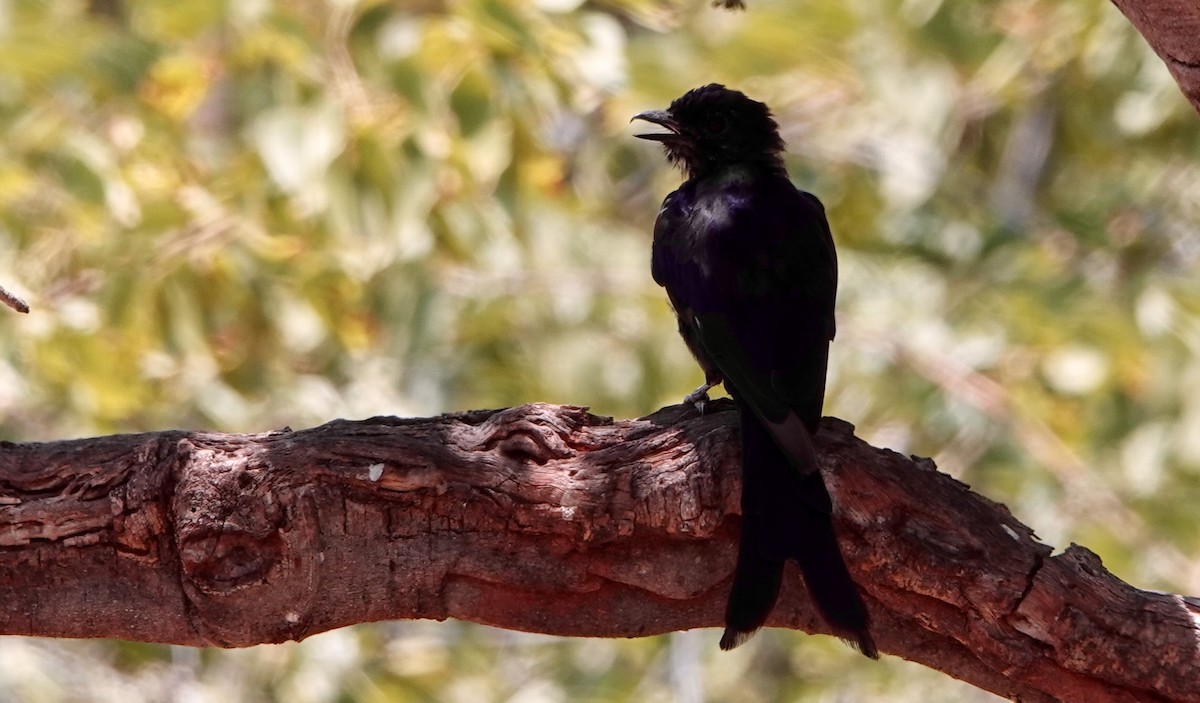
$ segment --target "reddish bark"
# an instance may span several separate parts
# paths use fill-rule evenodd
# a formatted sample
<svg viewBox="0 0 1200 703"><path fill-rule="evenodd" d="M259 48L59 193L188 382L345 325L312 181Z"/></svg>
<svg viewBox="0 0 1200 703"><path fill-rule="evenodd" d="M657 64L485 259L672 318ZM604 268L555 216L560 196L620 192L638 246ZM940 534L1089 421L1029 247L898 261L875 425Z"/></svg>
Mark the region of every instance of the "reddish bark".
<svg viewBox="0 0 1200 703"><path fill-rule="evenodd" d="M0 633L125 639L228 647L297 639L336 627L372 620L453 617L509 628L567 635L630 637L719 624L734 557L738 485L734 414L720 402L703 418L676 406L639 420L616 422L570 407L539 405L421 419L376 418L259 435L166 432L0 447ZM837 527L853 570L867 597L880 649L933 667L996 693L1025 701L1200 701L1196 609L1182 597L1137 590L1107 573L1096 556L1076 545L1056 557L1002 506L986 500L932 465L868 446L842 421L826 418L818 439L839 513ZM792 570L772 625L821 632Z"/></svg>
<svg viewBox="0 0 1200 703"><path fill-rule="evenodd" d="M1113 2L1141 34L1165 64L1187 98L1200 113L1200 4L1192 0L1113 0Z"/></svg>

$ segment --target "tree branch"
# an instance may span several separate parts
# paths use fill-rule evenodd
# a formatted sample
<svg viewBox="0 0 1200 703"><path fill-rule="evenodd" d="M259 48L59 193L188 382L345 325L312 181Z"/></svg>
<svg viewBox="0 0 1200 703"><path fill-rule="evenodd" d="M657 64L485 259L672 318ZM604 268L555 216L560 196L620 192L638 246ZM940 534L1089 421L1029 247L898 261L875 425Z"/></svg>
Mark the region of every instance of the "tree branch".
<svg viewBox="0 0 1200 703"><path fill-rule="evenodd" d="M638 420L614 422L574 407L538 405L420 419L376 418L359 422L337 421L309 430L242 435L177 431L43 443L0 445L0 634L97 637L231 647L298 639L333 628L374 620L453 617L507 628L577 636L631 637L719 624L735 555L739 482L735 413L720 400L703 418L678 405ZM1196 607L1180 596L1136 590L1108 573L1094 554L1077 545L1056 556L1006 510L936 470L929 459L910 459L857 440L850 424L827 417L817 438L838 512L837 527L855 577L864 589L880 649L935 668L994 692L1025 701L1200 701ZM771 625L825 632L809 608L797 570L791 570Z"/></svg>
<svg viewBox="0 0 1200 703"><path fill-rule="evenodd" d="M1112 0L1164 62L1186 97L1196 110L1200 113L1200 40L1200 5L1192 0Z"/></svg>

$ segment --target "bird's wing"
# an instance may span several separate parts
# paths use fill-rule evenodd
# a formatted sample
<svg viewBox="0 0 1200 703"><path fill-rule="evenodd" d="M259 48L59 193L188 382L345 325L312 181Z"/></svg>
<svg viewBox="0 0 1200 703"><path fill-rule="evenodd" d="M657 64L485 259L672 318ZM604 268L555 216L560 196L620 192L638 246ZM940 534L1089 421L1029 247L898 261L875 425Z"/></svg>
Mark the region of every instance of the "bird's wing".
<svg viewBox="0 0 1200 703"><path fill-rule="evenodd" d="M836 291L836 259L831 235L821 202L782 179L730 185L704 197L682 195L666 201L655 230L654 277L665 286L682 322L703 354L732 387L731 391L751 407L798 469L810 472L816 465L811 436L821 416L829 342L835 333L833 310Z"/></svg>

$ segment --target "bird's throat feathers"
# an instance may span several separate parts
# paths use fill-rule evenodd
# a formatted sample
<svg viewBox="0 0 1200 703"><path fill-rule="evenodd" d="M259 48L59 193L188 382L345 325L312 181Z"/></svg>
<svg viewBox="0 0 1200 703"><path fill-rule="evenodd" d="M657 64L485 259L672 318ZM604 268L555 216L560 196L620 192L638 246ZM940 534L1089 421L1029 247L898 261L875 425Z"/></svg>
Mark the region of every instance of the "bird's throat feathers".
<svg viewBox="0 0 1200 703"><path fill-rule="evenodd" d="M727 193L730 189L748 185L755 181L759 174L756 169L749 165L738 164L721 167L716 169L702 177L690 179L695 183L697 196L702 197L716 194Z"/></svg>
<svg viewBox="0 0 1200 703"><path fill-rule="evenodd" d="M745 154L715 154L703 156L686 149L678 153L671 151L675 145L664 144L668 160L681 169L689 180L717 181L723 183L736 183L752 180L756 174L782 175L786 177L786 169L780 152L763 152L751 155Z"/></svg>

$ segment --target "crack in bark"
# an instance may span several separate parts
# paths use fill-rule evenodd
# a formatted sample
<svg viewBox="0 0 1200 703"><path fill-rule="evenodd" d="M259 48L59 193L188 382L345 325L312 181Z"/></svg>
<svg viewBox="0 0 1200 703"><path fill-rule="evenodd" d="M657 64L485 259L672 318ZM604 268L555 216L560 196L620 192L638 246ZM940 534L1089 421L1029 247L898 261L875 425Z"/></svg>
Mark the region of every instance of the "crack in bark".
<svg viewBox="0 0 1200 703"><path fill-rule="evenodd" d="M1042 552L1034 552L1034 563L1028 574L1025 586L1014 605L1009 612L1010 617L1016 614L1032 591L1036 584L1037 578L1046 562L1046 560L1053 557Z"/></svg>
<svg viewBox="0 0 1200 703"><path fill-rule="evenodd" d="M1193 70L1200 70L1200 59L1186 58L1181 58L1169 52L1164 52L1163 58L1168 61L1178 66L1181 66Z"/></svg>

